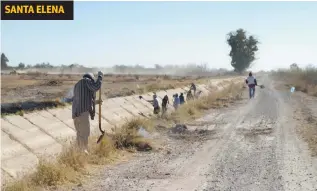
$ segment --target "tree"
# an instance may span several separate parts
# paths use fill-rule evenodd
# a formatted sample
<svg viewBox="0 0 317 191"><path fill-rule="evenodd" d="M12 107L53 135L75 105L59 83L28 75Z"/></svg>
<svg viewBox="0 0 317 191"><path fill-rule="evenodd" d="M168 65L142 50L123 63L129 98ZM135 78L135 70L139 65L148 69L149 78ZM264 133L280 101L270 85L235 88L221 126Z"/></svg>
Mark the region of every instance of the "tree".
<svg viewBox="0 0 317 191"><path fill-rule="evenodd" d="M18 68L20 69L24 69L25 68L25 64L23 63L19 63Z"/></svg>
<svg viewBox="0 0 317 191"><path fill-rule="evenodd" d="M294 63L290 65L290 70L295 71L300 69L298 65L296 64L298 63Z"/></svg>
<svg viewBox="0 0 317 191"><path fill-rule="evenodd" d="M153 65L155 66L155 69L160 70L164 68L160 65L158 64L157 64Z"/></svg>
<svg viewBox="0 0 317 191"><path fill-rule="evenodd" d="M6 57L4 53L2 53L1 56L1 68L4 69L8 68L8 64L7 64L9 61L7 57Z"/></svg>
<svg viewBox="0 0 317 191"><path fill-rule="evenodd" d="M260 42L253 36L247 36L247 32L246 31L242 29L238 29L238 30L231 32L227 35L227 42L231 49L229 56L231 57L231 64L235 71L241 73L243 72L251 66L253 61L256 59L255 54L258 50L257 44Z"/></svg>

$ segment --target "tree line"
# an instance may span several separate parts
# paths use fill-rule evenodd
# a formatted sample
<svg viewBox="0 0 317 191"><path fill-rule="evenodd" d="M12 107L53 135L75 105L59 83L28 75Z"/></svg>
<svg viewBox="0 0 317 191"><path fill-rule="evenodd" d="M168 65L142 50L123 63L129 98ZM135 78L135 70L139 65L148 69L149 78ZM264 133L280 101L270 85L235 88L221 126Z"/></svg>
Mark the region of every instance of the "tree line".
<svg viewBox="0 0 317 191"><path fill-rule="evenodd" d="M244 29L238 29L227 34L227 43L231 49L229 55L231 58L231 65L235 72L241 73L245 71L251 67L256 59L256 53L258 50L258 46L259 42L257 38L252 35L248 35ZM9 60L3 52L1 55L1 69L17 69L38 68L42 68L46 69L55 68L54 66L47 62L40 63L33 65L25 65L23 62L19 63L17 67L13 67L8 65ZM146 68L140 65L131 66L121 65L117 65L111 68L119 72L123 72L129 70L146 70ZM196 72L208 71L208 64L204 63L198 65L194 64L190 64L186 65L187 68L193 70L198 71ZM175 69L178 68L182 68L182 66L171 65L163 66L157 64L153 67L158 70L162 70L171 68ZM57 67L63 69L68 68L73 69L71 68L78 67L83 68L83 66L76 64L72 64L70 65L64 65Z"/></svg>

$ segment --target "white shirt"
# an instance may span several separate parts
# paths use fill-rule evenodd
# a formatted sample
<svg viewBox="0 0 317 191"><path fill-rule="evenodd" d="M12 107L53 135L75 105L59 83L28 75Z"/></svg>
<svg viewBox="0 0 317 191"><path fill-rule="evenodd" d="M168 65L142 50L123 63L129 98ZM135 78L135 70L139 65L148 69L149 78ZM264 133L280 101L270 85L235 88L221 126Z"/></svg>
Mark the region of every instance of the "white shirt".
<svg viewBox="0 0 317 191"><path fill-rule="evenodd" d="M255 84L255 77L251 76L248 76L247 80L248 84L248 85Z"/></svg>

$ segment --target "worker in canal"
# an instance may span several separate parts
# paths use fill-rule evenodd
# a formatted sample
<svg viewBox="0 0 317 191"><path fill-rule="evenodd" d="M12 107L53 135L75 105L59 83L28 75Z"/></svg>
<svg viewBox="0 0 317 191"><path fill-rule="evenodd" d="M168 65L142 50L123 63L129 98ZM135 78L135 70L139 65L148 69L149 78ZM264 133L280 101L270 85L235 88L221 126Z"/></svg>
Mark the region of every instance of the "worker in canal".
<svg viewBox="0 0 317 191"><path fill-rule="evenodd" d="M169 99L167 95L166 94L162 100L162 116L166 113L167 109L167 104L169 104Z"/></svg>
<svg viewBox="0 0 317 191"><path fill-rule="evenodd" d="M159 114L160 110L159 102L158 101L157 96L155 93L153 96L153 105L154 109L153 113L155 114Z"/></svg>

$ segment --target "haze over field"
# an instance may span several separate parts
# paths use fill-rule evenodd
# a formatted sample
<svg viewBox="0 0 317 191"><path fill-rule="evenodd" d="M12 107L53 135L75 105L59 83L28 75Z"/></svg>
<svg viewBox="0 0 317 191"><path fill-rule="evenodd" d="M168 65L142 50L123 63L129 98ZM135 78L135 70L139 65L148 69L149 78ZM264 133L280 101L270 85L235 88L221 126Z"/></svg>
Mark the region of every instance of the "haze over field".
<svg viewBox="0 0 317 191"><path fill-rule="evenodd" d="M226 42L226 34L241 27L255 36L260 40L259 49L253 70L269 70L288 66L295 62L301 67L310 64L317 64L317 59L313 53L317 48L317 21L317 2L75 2L75 21L2 21L2 50L10 60L9 65L16 66L21 62L33 65L37 63L48 62L54 65L68 65L74 63L87 66L108 67L115 65L134 65L139 64L150 68L156 64L165 65L173 64L180 65L191 63L208 63L209 68L224 68L231 69L229 53L230 49Z"/></svg>

